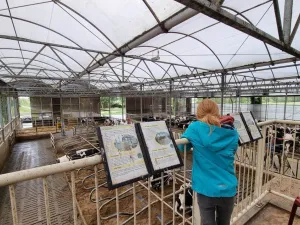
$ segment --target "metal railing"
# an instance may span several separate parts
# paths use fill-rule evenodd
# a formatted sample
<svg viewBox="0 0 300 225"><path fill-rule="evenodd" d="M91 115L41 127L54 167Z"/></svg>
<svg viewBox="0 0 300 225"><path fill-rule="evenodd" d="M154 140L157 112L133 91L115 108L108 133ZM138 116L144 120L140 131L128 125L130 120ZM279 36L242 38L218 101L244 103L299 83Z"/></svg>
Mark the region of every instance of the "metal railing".
<svg viewBox="0 0 300 225"><path fill-rule="evenodd" d="M55 140L54 136L50 131L50 141L51 145L55 151Z"/></svg>
<svg viewBox="0 0 300 225"><path fill-rule="evenodd" d="M49 165L31 169L4 174L0 175L0 187L5 186L9 186L9 189L11 206L13 222L14 225L18 225L19 223L17 209L15 190L15 184L21 182L38 178L43 178L44 196L45 202L46 216L47 224L51 224L50 221L51 214L50 213L49 200L48 189L47 176L54 174L57 174L65 172L71 171L71 188L72 192L74 220L74 224L77 224L77 210L76 199L75 178L75 174L74 170L79 169L84 167L93 166L97 169L97 164L101 163L101 156L98 155L93 157L81 159L74 161L65 162L65 163ZM95 180L98 178L95 176Z"/></svg>
<svg viewBox="0 0 300 225"><path fill-rule="evenodd" d="M266 184L261 186L263 191L268 191L290 200L294 201L295 198L300 195L299 165L300 155L300 122L296 121L278 120L274 120L260 123L262 129L263 141L261 150L265 150L261 154L262 160L261 158L260 168L264 173L263 182ZM265 181L269 180L269 182Z"/></svg>
<svg viewBox="0 0 300 225"><path fill-rule="evenodd" d="M148 224L152 224L153 220L159 220L161 224L200 224L200 216L196 198L196 194L192 193L193 204L191 208L178 206L178 195L186 196L189 191L191 180L192 157L190 152L184 151L182 154L184 162L184 166L179 170L168 171L168 175L163 172L159 178L140 181L122 188L116 189L113 196L102 196L101 188L105 188L105 181L100 182L99 174L104 169L99 169L98 164L101 163L101 157L98 155L91 157L63 163L46 166L0 175L0 186L8 186L10 194L12 212L14 225L18 225L18 215L15 195L14 190L15 184L24 181L39 178L43 178L44 195L45 205L45 217L47 220L47 224L50 224L51 213L49 207L49 201L47 180L47 176L65 172L70 173L70 183L73 202L74 224L77 224L77 211L81 215L83 214L77 204L75 183L80 174L74 172L83 168L88 168L92 171L88 176L89 179L94 179L94 186L86 188L90 195L91 203L96 208L97 225L104 224L106 220L114 219L117 225L132 222L136 225L142 216L146 217ZM294 144L291 151L282 151L280 154L282 165L279 169L275 170L271 165L275 164L270 157L275 155L272 150L267 148L269 141L273 139L265 133L270 125L279 126L293 126L294 129L300 126L300 122L288 121L270 121L258 124L262 129L263 139L243 146L239 148L236 154L235 167L236 175L239 183L237 193L235 206L232 218L233 224L254 206L269 192L285 197L287 199L292 199L300 193L300 184L292 172L295 166L290 166L288 171L284 171L284 163L291 162L295 159L295 151L296 145ZM115 213L105 216L102 209L108 206L115 205ZM188 139L180 139L181 133L174 133L177 144L188 144ZM123 212L123 204L125 200L131 202L130 212ZM152 186L152 181L161 181L161 186L159 190L154 190ZM167 175L171 180L168 184L164 183ZM296 134L294 134L293 142L296 143ZM184 198L181 206L185 206ZM81 193L85 190L80 189ZM294 190L297 185L296 192Z"/></svg>
<svg viewBox="0 0 300 225"><path fill-rule="evenodd" d="M14 118L14 119L4 126L2 130L0 127L0 143L4 142L7 137L12 135L12 134L16 129L19 125L20 123L19 118Z"/></svg>

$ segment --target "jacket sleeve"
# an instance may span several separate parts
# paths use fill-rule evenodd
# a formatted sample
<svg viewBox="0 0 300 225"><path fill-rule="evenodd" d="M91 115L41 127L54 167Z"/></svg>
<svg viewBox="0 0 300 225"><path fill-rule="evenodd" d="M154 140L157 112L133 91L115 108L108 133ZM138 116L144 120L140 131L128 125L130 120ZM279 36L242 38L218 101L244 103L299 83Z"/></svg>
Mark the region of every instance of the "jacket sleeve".
<svg viewBox="0 0 300 225"><path fill-rule="evenodd" d="M193 146L192 147L193 132L194 134L193 129L192 123L186 130L181 137L181 138L185 138L189 140L190 142L190 143L186 145L186 151L190 151ZM178 145L179 150L182 152L184 151L184 145L182 144L180 145Z"/></svg>

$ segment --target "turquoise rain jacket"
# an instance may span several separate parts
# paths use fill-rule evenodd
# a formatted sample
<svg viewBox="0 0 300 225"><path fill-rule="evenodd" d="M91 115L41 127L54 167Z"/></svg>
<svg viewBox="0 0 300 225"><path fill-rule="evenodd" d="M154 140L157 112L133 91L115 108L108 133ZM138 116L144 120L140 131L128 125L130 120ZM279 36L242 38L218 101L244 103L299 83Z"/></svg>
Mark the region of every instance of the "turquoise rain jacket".
<svg viewBox="0 0 300 225"><path fill-rule="evenodd" d="M196 121L189 125L188 129L184 133L181 138L186 138L192 143L187 145L186 149L188 152L193 146L193 157L192 180L192 187L195 192L210 197L232 197L236 195L237 183L237 179L234 170L234 157L238 147L238 134L236 129L232 130L211 125L212 131L210 134L210 127L208 124L198 121ZM184 145L179 145L179 150L184 151Z"/></svg>

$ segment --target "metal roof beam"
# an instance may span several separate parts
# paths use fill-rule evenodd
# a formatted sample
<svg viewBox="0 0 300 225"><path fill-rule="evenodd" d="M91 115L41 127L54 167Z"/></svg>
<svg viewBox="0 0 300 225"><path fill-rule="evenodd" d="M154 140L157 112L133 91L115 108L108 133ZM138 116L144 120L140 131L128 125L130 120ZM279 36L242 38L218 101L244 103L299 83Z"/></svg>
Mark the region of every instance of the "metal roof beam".
<svg viewBox="0 0 300 225"><path fill-rule="evenodd" d="M275 78L271 78L260 80L261 81L265 82L268 81L277 81L284 80L297 79L298 77L298 75L294 75L296 76L283 77L274 79ZM253 79L244 79L244 80L236 82L237 81L227 82L226 85L232 85L239 84L241 86L243 86L243 85L240 84L248 84L250 82L257 82ZM201 85L196 85L192 87L205 87L218 86L219 88L220 84L218 83L211 84L213 83L209 84ZM256 83L252 85L248 85L249 86L257 85L257 83ZM277 84L284 84L279 82L278 82ZM184 87L190 87L188 86L181 86ZM247 85L244 86L245 88ZM290 82L285 82L288 83Z"/></svg>
<svg viewBox="0 0 300 225"><path fill-rule="evenodd" d="M294 56L300 59L300 51L297 50L289 46L272 36L243 20L230 13L229 12L218 7L210 2L206 0L174 0L180 3L197 11L216 20L234 28L253 37L266 43L274 47ZM286 28L288 24L284 26ZM285 0L288 1L293 1L291 0Z"/></svg>
<svg viewBox="0 0 300 225"><path fill-rule="evenodd" d="M3 62L0 58L0 62L4 65L3 66L7 72L13 75L17 75Z"/></svg>
<svg viewBox="0 0 300 225"><path fill-rule="evenodd" d="M34 61L37 56L43 51L46 46L44 45L34 56L23 68L24 69L20 69L22 70L17 74L19 77L20 73L21 75L22 73L32 62L33 61Z"/></svg>
<svg viewBox="0 0 300 225"><path fill-rule="evenodd" d="M114 59L118 57L121 57L120 53L115 52L109 53L111 52L106 52L93 49L84 48L66 45L63 45L54 43L38 41L30 39L6 35L1 35L0 33L0 39L4 39L18 41L24 42L37 44L41 45L45 45L49 47L53 47L69 49L83 51L91 53L96 53L109 55L103 58L107 58L106 59L110 56L113 56L113 60ZM196 67L183 64L167 62L165 61L159 61L159 60L154 62L158 63L166 64L171 65L175 65L190 68L194 68L198 69L207 70L204 68ZM124 56L124 57L132 59L136 59L153 62L151 59L145 58L140 56L132 55L128 55ZM112 59L111 60L107 60L103 65L111 61ZM87 73L87 68L83 70ZM83 75L83 73L81 70L81 75ZM97 68L101 66L99 64ZM95 64L99 63L95 62ZM54 49L57 50L59 49Z"/></svg>
<svg viewBox="0 0 300 225"><path fill-rule="evenodd" d="M283 34L282 25L280 11L279 7L278 0L273 0L273 5L276 18L276 20L278 32L279 37L280 41L284 42L284 38Z"/></svg>
<svg viewBox="0 0 300 225"><path fill-rule="evenodd" d="M24 75L20 76L16 75L0 74L0 78L13 78L13 79L17 78L21 80L24 79L41 80L48 80L65 81L72 81L77 82L75 81L82 82L107 82L120 84L120 82L118 81L107 80L95 79L87 79L69 78L52 77L46 76L26 76ZM133 84L141 84L141 82L129 82L127 83ZM126 83L128 82L124 82Z"/></svg>
<svg viewBox="0 0 300 225"><path fill-rule="evenodd" d="M221 6L224 2L226 0L211 0L211 2L217 6Z"/></svg>
<svg viewBox="0 0 300 225"><path fill-rule="evenodd" d="M112 54L102 58L95 63L86 70L91 71L92 71L102 65L116 58L115 54L120 53L124 54L134 48L159 35L160 34L165 33L165 30L161 28L160 24L157 25L139 35L116 50ZM185 8L174 14L165 20L161 22L166 30L169 30L175 26L196 15L198 12L192 9L186 8ZM87 72L83 71L81 75L83 75Z"/></svg>
<svg viewBox="0 0 300 225"><path fill-rule="evenodd" d="M285 0L284 14L283 27L284 43L288 44L290 42L291 26L292 19L293 5L293 0Z"/></svg>
<svg viewBox="0 0 300 225"><path fill-rule="evenodd" d="M300 58L298 59L294 57L290 58L277 60L275 60L271 62L264 62L252 64L241 66L236 67L226 68L226 72L236 72L236 71L256 68L263 67L271 65L276 65L293 62L300 61ZM217 69L219 70L214 70L206 72L196 73L198 74L193 74L181 75L180 77L168 78L161 79L157 79L157 82L169 81L170 79L174 80L178 79L194 77L199 76L204 76L217 73L221 73L225 71L222 69ZM144 83L146 84L150 84L155 82L147 82L149 83Z"/></svg>
<svg viewBox="0 0 300 225"><path fill-rule="evenodd" d="M291 35L290 38L289 43L291 46L292 43L294 38L299 26L300 22L300 14L299 14L296 22Z"/></svg>

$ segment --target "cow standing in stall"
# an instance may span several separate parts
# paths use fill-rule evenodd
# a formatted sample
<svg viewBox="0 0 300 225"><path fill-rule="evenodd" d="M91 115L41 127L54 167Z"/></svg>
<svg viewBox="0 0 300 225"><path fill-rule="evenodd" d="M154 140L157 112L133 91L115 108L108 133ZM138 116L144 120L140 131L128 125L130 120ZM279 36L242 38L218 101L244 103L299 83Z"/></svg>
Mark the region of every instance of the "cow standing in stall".
<svg viewBox="0 0 300 225"><path fill-rule="evenodd" d="M192 216L193 208L193 192L192 187L190 183L186 183L186 184L181 185L180 189L182 192L176 195L175 198L175 210L177 217L180 213L181 215L183 212L184 206L185 208L185 212ZM186 188L185 195L184 192L184 188Z"/></svg>

